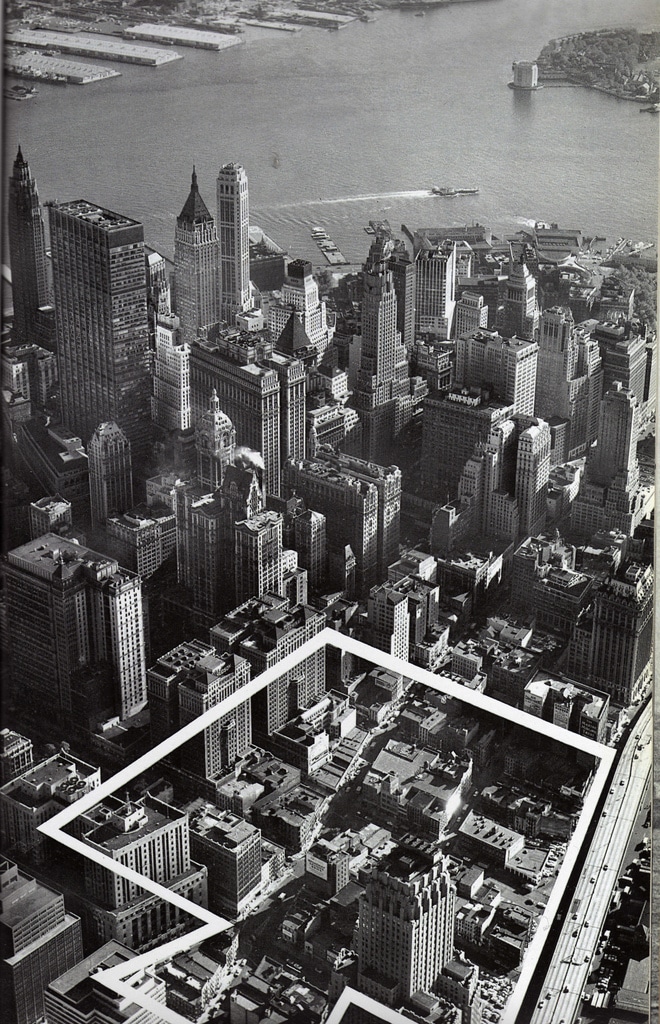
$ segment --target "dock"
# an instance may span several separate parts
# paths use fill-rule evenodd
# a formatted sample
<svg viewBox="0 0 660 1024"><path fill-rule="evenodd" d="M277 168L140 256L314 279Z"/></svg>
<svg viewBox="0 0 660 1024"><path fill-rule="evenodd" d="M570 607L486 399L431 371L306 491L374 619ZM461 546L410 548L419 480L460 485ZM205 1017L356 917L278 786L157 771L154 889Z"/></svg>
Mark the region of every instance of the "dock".
<svg viewBox="0 0 660 1024"><path fill-rule="evenodd" d="M260 20L249 18L241 18L241 23L250 26L283 31L292 32L298 32L302 31L302 26L284 22L276 21Z"/></svg>
<svg viewBox="0 0 660 1024"><path fill-rule="evenodd" d="M230 34L220 29L216 31L199 29L190 27L165 24L143 23L125 28L122 33L124 38L185 46L219 51L238 44L243 41L238 34Z"/></svg>
<svg viewBox="0 0 660 1024"><path fill-rule="evenodd" d="M5 72L24 79L55 83L84 84L116 77L121 75L120 71L108 67L94 66L50 56L37 52L13 54L6 57Z"/></svg>
<svg viewBox="0 0 660 1024"><path fill-rule="evenodd" d="M91 35L40 30L16 29L5 33L5 44L40 49L50 49L65 53L137 64L147 66L160 66L183 58L175 51L135 45L120 41L102 39Z"/></svg>
<svg viewBox="0 0 660 1024"><path fill-rule="evenodd" d="M332 29L340 29L358 20L357 15L335 14L324 11L318 11L305 8L285 8L278 9L278 15L281 20L288 21L302 25Z"/></svg>
<svg viewBox="0 0 660 1024"><path fill-rule="evenodd" d="M334 266L345 265L349 262L326 232L319 229L313 229L312 236L319 249L329 264Z"/></svg>

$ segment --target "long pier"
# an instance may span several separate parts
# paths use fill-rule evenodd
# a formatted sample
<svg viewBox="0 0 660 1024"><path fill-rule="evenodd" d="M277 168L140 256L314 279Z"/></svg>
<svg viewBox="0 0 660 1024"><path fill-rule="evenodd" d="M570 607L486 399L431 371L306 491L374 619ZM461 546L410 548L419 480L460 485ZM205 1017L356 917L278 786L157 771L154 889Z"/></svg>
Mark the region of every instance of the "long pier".
<svg viewBox="0 0 660 1024"><path fill-rule="evenodd" d="M175 51L141 46L119 41L102 39L92 36L40 30L17 29L6 33L5 42L10 45L41 49L50 49L64 53L100 58L148 66L160 66L181 59L182 55Z"/></svg>
<svg viewBox="0 0 660 1024"><path fill-rule="evenodd" d="M202 30L187 26L179 26L164 24L141 23L124 29L122 34L124 38L149 41L214 50L219 51L238 44L243 41L240 35L220 31Z"/></svg>
<svg viewBox="0 0 660 1024"><path fill-rule="evenodd" d="M33 53L19 53L7 56L5 62L5 71L18 77L36 81L76 84L85 84L119 76L121 72L112 68L89 65L43 54L34 51Z"/></svg>

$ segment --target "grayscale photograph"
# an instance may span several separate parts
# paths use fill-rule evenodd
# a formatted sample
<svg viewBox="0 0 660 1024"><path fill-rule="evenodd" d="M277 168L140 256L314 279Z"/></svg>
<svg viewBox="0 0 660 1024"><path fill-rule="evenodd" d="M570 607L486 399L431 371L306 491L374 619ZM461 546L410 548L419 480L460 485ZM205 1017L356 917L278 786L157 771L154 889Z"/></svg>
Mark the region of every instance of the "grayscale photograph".
<svg viewBox="0 0 660 1024"><path fill-rule="evenodd" d="M0 1000L3 1024L648 1024L657 1022L660 916L652 857L660 826L660 765L653 776L660 7L646 0L2 0L3 85L2 248L2 549L0 553Z"/></svg>

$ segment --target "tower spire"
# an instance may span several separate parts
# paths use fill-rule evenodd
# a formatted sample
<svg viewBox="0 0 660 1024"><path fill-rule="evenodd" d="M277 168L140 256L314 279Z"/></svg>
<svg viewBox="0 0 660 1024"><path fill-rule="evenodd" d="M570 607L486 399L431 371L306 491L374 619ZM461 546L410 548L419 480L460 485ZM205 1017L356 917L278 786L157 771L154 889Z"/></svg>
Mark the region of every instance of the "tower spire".
<svg viewBox="0 0 660 1024"><path fill-rule="evenodd" d="M195 190L198 188L197 181L197 177L195 164L193 164L192 173L191 188Z"/></svg>

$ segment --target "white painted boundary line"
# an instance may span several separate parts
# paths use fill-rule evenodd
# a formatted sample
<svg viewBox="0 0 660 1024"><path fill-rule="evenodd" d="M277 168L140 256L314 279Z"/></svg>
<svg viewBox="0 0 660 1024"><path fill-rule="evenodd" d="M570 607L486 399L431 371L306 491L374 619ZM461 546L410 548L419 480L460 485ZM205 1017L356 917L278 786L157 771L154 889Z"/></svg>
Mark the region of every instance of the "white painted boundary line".
<svg viewBox="0 0 660 1024"><path fill-rule="evenodd" d="M545 936L559 904L565 883L574 866L593 811L606 780L615 752L610 748L546 722L442 676L436 675L327 627L316 636L213 708L198 717L124 769L38 827L38 831L176 906L202 923L200 928L132 959L122 965L97 973L96 977L111 989L158 1015L166 1024L187 1024L186 1018L136 991L125 979L231 927L232 922L216 915L96 850L61 830L73 820L130 782L179 747L320 649L330 646L396 672L500 718L592 755L601 761L546 909L525 957L525 969L510 998L502 1024L512 1024L524 998L527 981L535 967L545 941ZM339 1019L337 1012L347 992L343 1013L352 998L360 1008L363 997L348 987L326 1023L335 1024ZM397 1024L401 1017L375 1001L369 1000L376 1008L375 1012L388 1024Z"/></svg>

